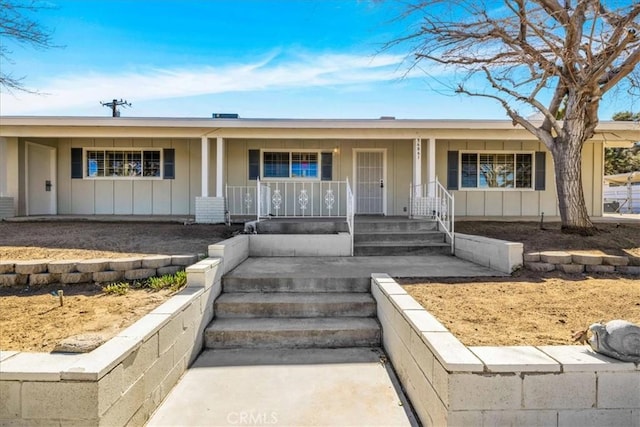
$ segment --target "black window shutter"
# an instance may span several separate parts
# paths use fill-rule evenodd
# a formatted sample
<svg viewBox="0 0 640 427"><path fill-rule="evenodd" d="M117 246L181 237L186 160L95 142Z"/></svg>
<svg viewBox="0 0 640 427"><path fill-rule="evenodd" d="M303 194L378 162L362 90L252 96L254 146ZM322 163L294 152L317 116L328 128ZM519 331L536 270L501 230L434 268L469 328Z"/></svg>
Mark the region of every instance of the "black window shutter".
<svg viewBox="0 0 640 427"><path fill-rule="evenodd" d="M546 160L546 152L535 152L535 191L544 191L545 189Z"/></svg>
<svg viewBox="0 0 640 427"><path fill-rule="evenodd" d="M329 152L322 152L321 155L321 180L326 181L332 181L332 165L333 153Z"/></svg>
<svg viewBox="0 0 640 427"><path fill-rule="evenodd" d="M260 172L260 150L250 149L248 154L249 160L249 180L255 180L259 178Z"/></svg>
<svg viewBox="0 0 640 427"><path fill-rule="evenodd" d="M163 168L164 172L163 179L175 179L175 149L171 148L167 149L163 149Z"/></svg>
<svg viewBox="0 0 640 427"><path fill-rule="evenodd" d="M71 148L71 179L83 179L83 148Z"/></svg>
<svg viewBox="0 0 640 427"><path fill-rule="evenodd" d="M448 166L447 169L447 189L452 190L458 190L459 185L458 180L459 151L448 151L447 158L447 162Z"/></svg>

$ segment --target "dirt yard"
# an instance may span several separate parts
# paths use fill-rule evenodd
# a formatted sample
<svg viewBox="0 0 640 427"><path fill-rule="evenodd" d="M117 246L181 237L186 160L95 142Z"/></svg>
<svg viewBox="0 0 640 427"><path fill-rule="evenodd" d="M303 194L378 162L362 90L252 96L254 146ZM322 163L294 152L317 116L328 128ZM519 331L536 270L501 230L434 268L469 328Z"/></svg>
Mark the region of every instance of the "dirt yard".
<svg viewBox="0 0 640 427"><path fill-rule="evenodd" d="M631 277L544 274L522 271L509 278L449 280L430 283L428 279L406 282L407 289L414 295L464 342L469 345L570 344L572 331L585 328L594 322L620 318L640 323L640 277ZM0 260L109 258L143 254L163 254L206 253L207 246L231 235L235 230L222 226L151 223L44 222L0 223ZM73 285L63 288L67 299L64 307L59 307L58 299L50 294L55 288L18 289L10 288L0 290L0 348L36 351L50 351L60 339L83 332L96 332L111 336L168 298L168 294L134 291L124 296L106 296L98 287ZM600 232L596 236L584 237L560 234L559 224L544 224L543 230L537 222L458 222L455 227L458 232L523 242L526 251L574 249L628 255L634 264L640 265L640 224L599 224Z"/></svg>
<svg viewBox="0 0 640 427"><path fill-rule="evenodd" d="M62 339L83 333L96 333L107 339L115 335L169 298L171 294L165 290L157 292L132 288L125 296L109 295L102 292L102 286L89 284L45 287L0 288L0 349L48 352ZM145 254L205 254L209 245L228 237L237 229L219 225L163 223L147 223L57 222L0 222L0 261L39 259L62 260L101 258L114 258ZM65 302L60 308L59 298L51 295L59 289L63 289Z"/></svg>

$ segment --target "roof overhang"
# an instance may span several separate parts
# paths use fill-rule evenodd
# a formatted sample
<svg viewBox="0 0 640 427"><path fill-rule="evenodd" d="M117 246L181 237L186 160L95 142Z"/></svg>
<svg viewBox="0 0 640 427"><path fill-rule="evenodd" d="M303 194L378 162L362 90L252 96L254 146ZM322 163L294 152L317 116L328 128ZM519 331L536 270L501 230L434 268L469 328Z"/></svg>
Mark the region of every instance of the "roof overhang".
<svg viewBox="0 0 640 427"><path fill-rule="evenodd" d="M89 117L0 116L0 137L151 137L190 138L212 137L235 138L309 138L332 139L336 138L355 139L411 139L415 138L535 140L534 136L520 126L515 125L509 120L433 120L359 119L354 120L334 119L230 119L195 118ZM592 140L605 142L606 146L629 146L640 139L640 125L633 122L609 121L600 123Z"/></svg>

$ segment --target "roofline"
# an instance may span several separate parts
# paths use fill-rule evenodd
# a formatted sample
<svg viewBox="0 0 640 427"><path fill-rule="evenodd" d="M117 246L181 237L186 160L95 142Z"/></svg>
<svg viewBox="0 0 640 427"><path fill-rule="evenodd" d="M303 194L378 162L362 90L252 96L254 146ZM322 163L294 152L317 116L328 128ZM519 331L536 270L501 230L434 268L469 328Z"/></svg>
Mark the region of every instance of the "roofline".
<svg viewBox="0 0 640 427"><path fill-rule="evenodd" d="M385 118L375 119L300 119L278 118L248 118L226 119L179 117L111 117L83 116L0 116L0 125L15 126L37 125L42 126L102 126L161 127L259 128L375 128L426 129L509 129L520 128L510 120L454 119L389 119ZM625 130L640 129L638 123L631 121L600 121L598 128L606 130L615 129ZM543 121L536 120L531 122L538 125Z"/></svg>

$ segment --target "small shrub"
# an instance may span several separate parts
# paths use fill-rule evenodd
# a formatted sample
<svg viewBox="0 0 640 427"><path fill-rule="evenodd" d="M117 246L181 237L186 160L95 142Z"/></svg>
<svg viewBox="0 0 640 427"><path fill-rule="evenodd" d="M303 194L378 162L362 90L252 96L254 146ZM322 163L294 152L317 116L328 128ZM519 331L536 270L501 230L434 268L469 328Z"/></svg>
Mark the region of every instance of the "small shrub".
<svg viewBox="0 0 640 427"><path fill-rule="evenodd" d="M166 275L158 277L152 277L148 279L145 283L145 287L146 287L154 291L159 291L163 289L168 289L172 292L176 292L186 285L186 280L187 276L185 271L180 271L173 275Z"/></svg>
<svg viewBox="0 0 640 427"><path fill-rule="evenodd" d="M127 294L130 289L130 287L129 283L125 282L120 282L118 283L113 283L106 286L102 288L103 292L107 294L116 295L123 295Z"/></svg>

